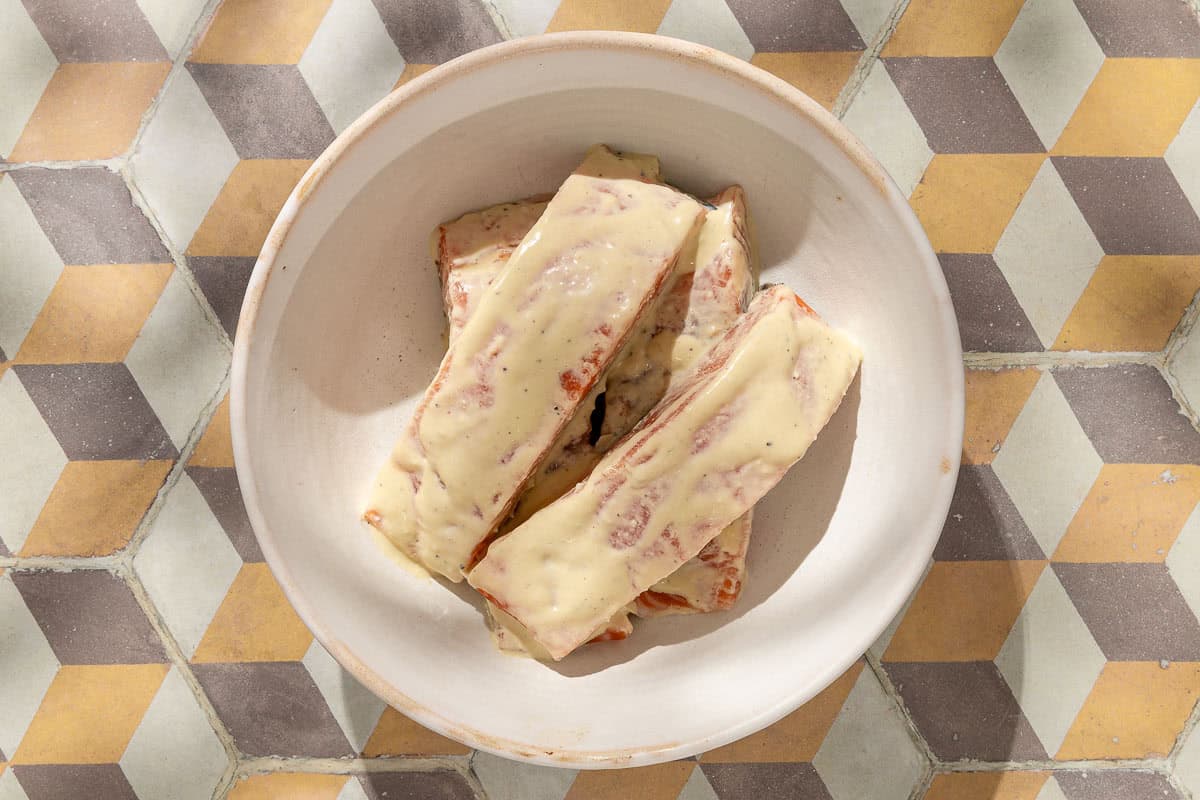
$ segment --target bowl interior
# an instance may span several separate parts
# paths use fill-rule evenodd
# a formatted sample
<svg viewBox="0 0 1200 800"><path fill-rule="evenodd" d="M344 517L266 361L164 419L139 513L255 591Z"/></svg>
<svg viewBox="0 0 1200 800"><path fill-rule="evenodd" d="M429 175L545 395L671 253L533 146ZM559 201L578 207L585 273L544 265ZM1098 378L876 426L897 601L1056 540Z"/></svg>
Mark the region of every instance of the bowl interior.
<svg viewBox="0 0 1200 800"><path fill-rule="evenodd" d="M248 510L272 566L301 614L335 656L373 690L425 724L483 749L540 762L595 766L649 763L687 755L733 740L775 720L824 687L865 649L903 602L928 559L946 510L958 461L963 396L956 332L948 296L927 243L895 187L823 110L773 80L702 48L644 38L593 35L534 40L476 53L381 104L334 145L285 206L252 281L235 354L234 442ZM594 141L659 155L669 180L702 197L736 181L746 188L766 282L787 282L829 321L853 334L865 353L864 366L843 407L804 460L756 511L745 594L731 613L644 621L626 642L586 648L553 666L497 653L471 592L415 576L387 558L359 520L368 486L442 357L444 324L428 243L435 224L473 208L554 189Z"/></svg>

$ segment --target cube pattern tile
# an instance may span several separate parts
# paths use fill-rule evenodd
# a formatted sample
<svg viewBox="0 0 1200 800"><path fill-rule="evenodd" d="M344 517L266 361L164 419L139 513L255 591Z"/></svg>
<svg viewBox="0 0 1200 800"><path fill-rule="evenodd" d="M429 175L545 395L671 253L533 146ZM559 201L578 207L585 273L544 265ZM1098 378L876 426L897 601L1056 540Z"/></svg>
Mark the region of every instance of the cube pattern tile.
<svg viewBox="0 0 1200 800"><path fill-rule="evenodd" d="M1200 21L1184 0L487 0L0 0L0 451L0 749L0 798L273 798L490 800L736 800L791 797L827 800L1092 800L1200 797L1200 619L1200 334L1193 333L1200 280ZM243 293L268 227L294 185L333 138L387 92L453 57L508 38L585 27L662 33L717 48L782 77L837 113L889 170L929 234L953 297L966 358L967 412L962 471L940 542L920 587L870 652L809 703L760 733L685 761L626 771L583 772L528 766L469 749L418 725L357 684L306 630L267 568L242 504L229 437L227 366Z"/></svg>

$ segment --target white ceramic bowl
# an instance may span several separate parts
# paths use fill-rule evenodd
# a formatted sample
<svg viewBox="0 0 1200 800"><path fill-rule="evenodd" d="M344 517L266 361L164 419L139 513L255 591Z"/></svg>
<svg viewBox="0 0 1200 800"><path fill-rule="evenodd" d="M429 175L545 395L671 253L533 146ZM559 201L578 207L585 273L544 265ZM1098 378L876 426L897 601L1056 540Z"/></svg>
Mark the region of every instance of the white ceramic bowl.
<svg viewBox="0 0 1200 800"><path fill-rule="evenodd" d="M539 763L591 767L634 766L683 757L744 737L785 715L828 685L879 635L918 581L944 521L958 466L963 409L961 356L952 306L936 260L908 204L879 165L835 118L793 87L738 60L701 46L644 35L591 33L526 38L471 53L408 84L379 103L337 139L290 196L268 237L249 285L234 354L231 428L245 505L270 566L306 624L351 674L392 705L436 731L487 751ZM669 180L701 196L736 182L746 187L767 281L789 283L832 323L852 333L866 354L861 374L834 420L806 458L757 508L745 593L732 612L644 621L627 641L585 648L556 666L498 654L471 592L412 575L384 556L359 520L369 484L441 359L444 323L427 240L436 223L471 209L556 188L593 142L660 155Z"/></svg>

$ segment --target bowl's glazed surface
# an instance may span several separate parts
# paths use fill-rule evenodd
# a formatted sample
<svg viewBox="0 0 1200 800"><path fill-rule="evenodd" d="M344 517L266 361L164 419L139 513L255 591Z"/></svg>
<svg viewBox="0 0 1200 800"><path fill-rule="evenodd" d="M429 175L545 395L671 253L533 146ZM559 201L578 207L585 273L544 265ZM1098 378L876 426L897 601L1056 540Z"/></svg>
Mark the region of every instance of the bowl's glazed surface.
<svg viewBox="0 0 1200 800"><path fill-rule="evenodd" d="M276 221L250 283L234 353L232 429L239 476L251 520L273 571L308 626L355 677L417 721L478 748L540 763L598 767L649 764L708 750L764 727L815 695L862 653L896 613L921 575L945 517L957 470L962 430L962 368L953 310L936 260L905 200L870 154L823 108L776 78L707 48L649 35L588 33L535 37L476 51L408 84L375 107L340 137L303 178ZM428 234L439 221L496 202L553 190L593 142L659 155L668 180L702 197L736 181L747 189L765 281L788 283L833 324L850 332L865 351L863 368L842 408L807 457L756 509L746 590L733 612L643 621L627 641L588 647L552 666L496 652L472 592L416 576L385 557L360 519L370 482L442 357L444 324Z"/></svg>

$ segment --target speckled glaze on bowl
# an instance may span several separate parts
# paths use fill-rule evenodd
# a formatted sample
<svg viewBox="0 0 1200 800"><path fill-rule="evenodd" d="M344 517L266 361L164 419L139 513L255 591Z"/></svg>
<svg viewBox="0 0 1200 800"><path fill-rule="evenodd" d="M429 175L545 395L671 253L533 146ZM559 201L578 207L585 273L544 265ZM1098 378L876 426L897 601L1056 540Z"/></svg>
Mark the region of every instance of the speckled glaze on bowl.
<svg viewBox="0 0 1200 800"><path fill-rule="evenodd" d="M782 717L828 685L878 636L918 582L945 518L957 471L963 422L962 358L951 303L937 262L905 199L873 158L834 117L789 85L732 57L686 42L635 34L585 33L533 37L476 51L428 73L383 100L341 135L303 177L274 224L249 284L233 356L232 427L236 462L247 509L269 564L302 618L347 670L386 701L438 732L491 752L532 762L588 768L643 765L687 756L743 737ZM746 591L733 612L645 621L628 641L585 648L554 666L497 653L471 592L413 575L384 556L359 519L370 481L441 359L444 323L427 240L435 224L472 208L554 189L593 142L658 154L671 181L702 196L736 181L747 189L766 282L786 282L863 346L865 365L838 414L801 464L761 503L756 513Z"/></svg>

